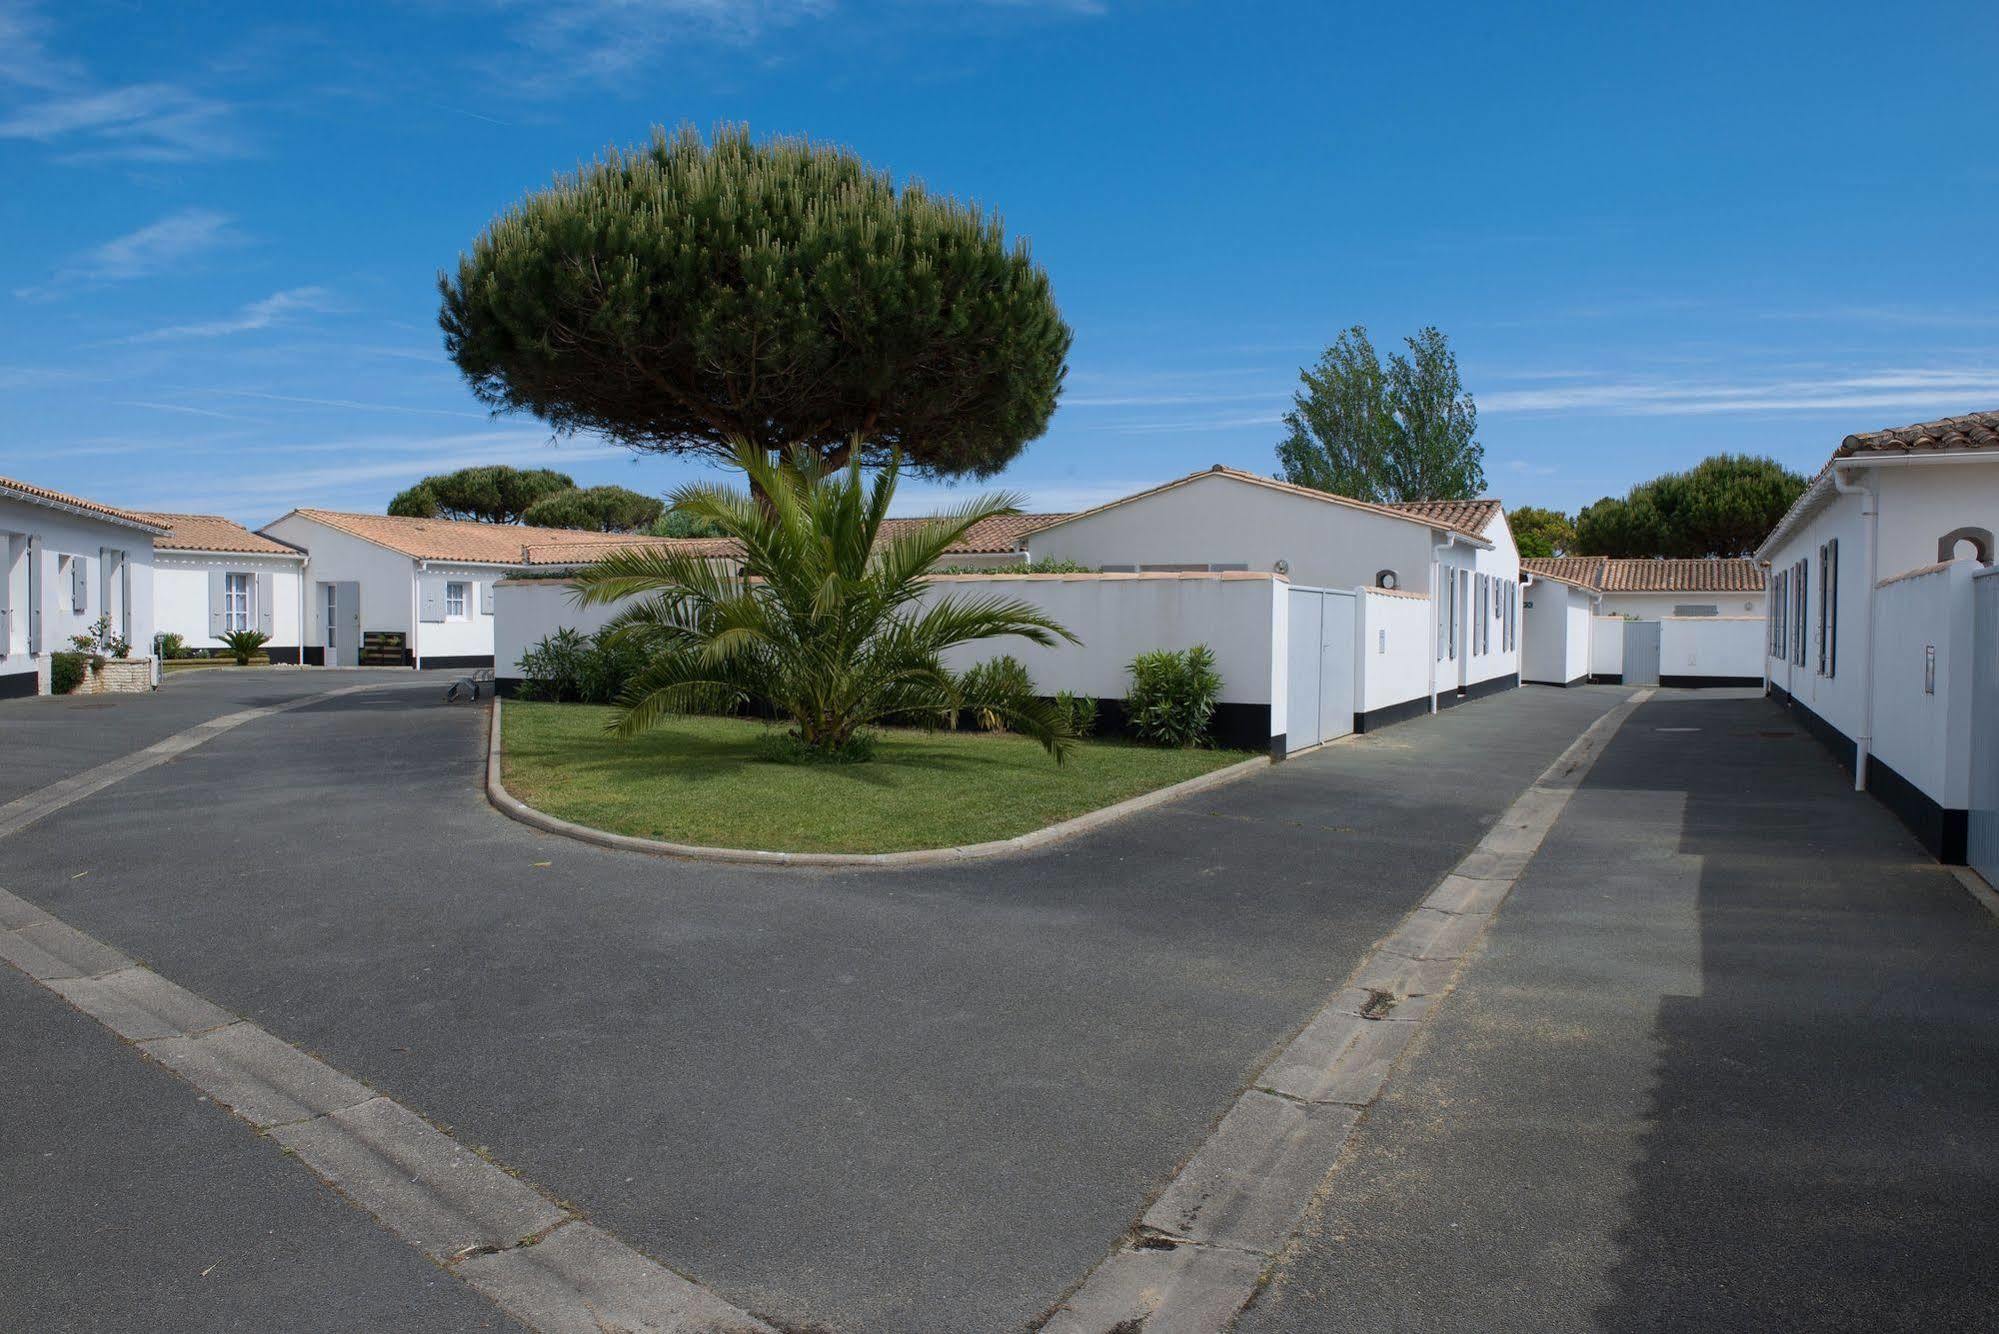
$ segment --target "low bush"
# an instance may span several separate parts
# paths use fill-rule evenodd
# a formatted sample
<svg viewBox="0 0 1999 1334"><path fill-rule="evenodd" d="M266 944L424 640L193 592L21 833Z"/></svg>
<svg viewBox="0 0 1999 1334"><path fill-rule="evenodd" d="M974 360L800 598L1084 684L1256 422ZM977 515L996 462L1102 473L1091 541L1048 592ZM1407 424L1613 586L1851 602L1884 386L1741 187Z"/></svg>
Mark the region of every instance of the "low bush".
<svg viewBox="0 0 1999 1334"><path fill-rule="evenodd" d="M797 732L771 729L759 734L755 744L756 758L767 762L789 764L856 764L870 762L875 758L877 744L876 733L866 730L853 732L839 747L816 747L807 743Z"/></svg>
<svg viewBox="0 0 1999 1334"><path fill-rule="evenodd" d="M605 704L616 702L629 682L647 663L644 648L633 639L606 631L587 637L573 629L563 628L539 641L522 656L519 664L524 679L520 692L523 698L562 702Z"/></svg>
<svg viewBox="0 0 1999 1334"><path fill-rule="evenodd" d="M159 636L159 655L162 660L179 660L188 657L189 653L182 635L166 631Z"/></svg>
<svg viewBox="0 0 1999 1334"><path fill-rule="evenodd" d="M1210 744L1209 732L1223 680L1215 670L1213 653L1203 644L1181 651L1161 650L1139 655L1130 665L1132 683L1125 701L1128 724L1137 738L1157 746L1182 747Z"/></svg>
<svg viewBox="0 0 1999 1334"><path fill-rule="evenodd" d="M71 693L82 684L87 668L88 656L81 652L54 651L50 654L51 671L50 686L52 695L66 695Z"/></svg>
<svg viewBox="0 0 1999 1334"><path fill-rule="evenodd" d="M249 666L252 658L270 639L269 635L257 630L241 630L225 633L219 637L226 650L240 668Z"/></svg>
<svg viewBox="0 0 1999 1334"><path fill-rule="evenodd" d="M1001 655L977 664L959 676L958 688L965 707L971 711L974 723L980 730L994 732L1007 730L1007 720L1022 701L1032 699L1035 693L1032 680L1024 665L1011 655Z"/></svg>
<svg viewBox="0 0 1999 1334"><path fill-rule="evenodd" d="M1055 695L1055 709L1068 731L1079 737L1088 737L1095 732L1098 709L1096 700L1093 696L1080 695L1064 690Z"/></svg>
<svg viewBox="0 0 1999 1334"><path fill-rule="evenodd" d="M107 658L125 659L129 657L131 645L127 639L112 632L110 616L105 614L92 623L87 632L70 636L70 642L74 651L87 660L92 673L100 671Z"/></svg>
<svg viewBox="0 0 1999 1334"><path fill-rule="evenodd" d="M1000 576L1030 574L1078 574L1099 572L1096 567L1068 560L1050 559L1000 567L949 565L934 569L931 573L954 575L981 575Z"/></svg>

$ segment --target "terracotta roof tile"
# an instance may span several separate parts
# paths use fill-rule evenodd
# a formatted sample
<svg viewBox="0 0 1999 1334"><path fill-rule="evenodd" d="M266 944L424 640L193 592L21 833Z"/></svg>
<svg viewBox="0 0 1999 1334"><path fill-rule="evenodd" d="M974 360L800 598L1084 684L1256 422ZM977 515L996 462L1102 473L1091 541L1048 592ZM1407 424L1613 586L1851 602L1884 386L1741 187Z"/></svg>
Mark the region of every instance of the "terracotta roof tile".
<svg viewBox="0 0 1999 1334"><path fill-rule="evenodd" d="M143 513L110 506L21 481L0 477L0 492L11 492L21 498L82 511L125 524L151 529L162 527Z"/></svg>
<svg viewBox="0 0 1999 1334"><path fill-rule="evenodd" d="M1494 497L1470 500L1430 500L1391 502L1386 507L1425 518L1449 528L1474 534L1483 534L1502 507L1502 502Z"/></svg>
<svg viewBox="0 0 1999 1334"><path fill-rule="evenodd" d="M215 552L238 554L264 554L301 558L302 554L297 549L250 530L221 516L148 512L141 516L168 529L167 533L155 538L155 549Z"/></svg>
<svg viewBox="0 0 1999 1334"><path fill-rule="evenodd" d="M1861 453L1895 452L1908 454L1966 450L1999 450L1999 411L1982 411L1909 426L1847 435L1835 453L1835 459Z"/></svg>
<svg viewBox="0 0 1999 1334"><path fill-rule="evenodd" d="M1590 557L1522 558L1523 571L1587 587L1600 592L1761 592L1765 586L1765 572L1757 562L1746 558L1694 559L1635 559Z"/></svg>
<svg viewBox="0 0 1999 1334"><path fill-rule="evenodd" d="M291 512L346 534L395 550L414 559L501 565L520 564L524 547L604 543L608 536L600 531L560 529L459 520L361 514L303 508Z"/></svg>
<svg viewBox="0 0 1999 1334"><path fill-rule="evenodd" d="M524 543L521 564L532 567L572 565L596 560L617 551L644 548L679 551L705 557L727 557L737 554L737 543L728 538L660 538L631 535L586 534L582 539L550 544ZM963 540L947 549L947 554L997 554L1017 551L1022 536L1065 515L1022 514L995 517L971 526ZM883 536L892 537L928 520L916 518L892 518L884 521Z"/></svg>

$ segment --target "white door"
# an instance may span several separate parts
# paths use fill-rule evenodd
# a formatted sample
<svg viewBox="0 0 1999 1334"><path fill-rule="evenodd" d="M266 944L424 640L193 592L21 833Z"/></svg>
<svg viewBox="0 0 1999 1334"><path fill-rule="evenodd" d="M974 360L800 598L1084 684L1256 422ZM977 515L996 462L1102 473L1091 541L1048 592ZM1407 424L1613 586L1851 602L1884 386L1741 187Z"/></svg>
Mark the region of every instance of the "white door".
<svg viewBox="0 0 1999 1334"><path fill-rule="evenodd" d="M1288 592L1288 635L1286 752L1296 752L1351 733L1356 699L1354 690L1356 602L1353 592L1292 587Z"/></svg>

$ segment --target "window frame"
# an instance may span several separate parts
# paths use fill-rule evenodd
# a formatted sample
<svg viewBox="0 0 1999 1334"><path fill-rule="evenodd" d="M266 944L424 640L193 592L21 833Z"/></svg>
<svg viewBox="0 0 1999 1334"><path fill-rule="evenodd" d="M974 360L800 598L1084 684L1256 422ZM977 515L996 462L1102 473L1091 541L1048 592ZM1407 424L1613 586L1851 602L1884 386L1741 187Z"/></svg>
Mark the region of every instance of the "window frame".
<svg viewBox="0 0 1999 1334"><path fill-rule="evenodd" d="M443 591L443 608L444 620L448 622L467 622L470 618L469 609L472 604L472 586L470 581L446 580ZM456 590L456 609L454 612L454 590Z"/></svg>
<svg viewBox="0 0 1999 1334"><path fill-rule="evenodd" d="M254 601L255 577L253 573L244 571L225 571L223 579L224 604L222 621L224 634L247 632L254 629L255 614Z"/></svg>

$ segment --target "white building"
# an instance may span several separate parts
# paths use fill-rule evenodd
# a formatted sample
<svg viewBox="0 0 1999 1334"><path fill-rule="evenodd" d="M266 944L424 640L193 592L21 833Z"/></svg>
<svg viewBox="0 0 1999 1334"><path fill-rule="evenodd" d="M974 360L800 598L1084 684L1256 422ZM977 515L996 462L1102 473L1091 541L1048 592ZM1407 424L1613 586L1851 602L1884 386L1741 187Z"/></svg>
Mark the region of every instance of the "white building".
<svg viewBox="0 0 1999 1334"><path fill-rule="evenodd" d="M154 542L154 618L158 633L179 635L187 648L220 649L222 634L244 630L259 631L269 637L263 651L274 662L299 664L307 640L306 607L303 592L305 553L218 516L150 512L143 516L167 529Z"/></svg>
<svg viewBox="0 0 1999 1334"><path fill-rule="evenodd" d="M494 651L492 584L524 563L524 548L605 543L605 533L462 521L296 509L260 530L264 535L306 553L305 661L331 666L388 665L459 668L491 667Z"/></svg>
<svg viewBox="0 0 1999 1334"><path fill-rule="evenodd" d="M1974 651L1976 591L1995 556L1994 531L1999 528L1999 412L1984 412L1901 428L1850 435L1758 550L1772 577L1765 641L1769 689L1854 772L1856 787L1872 792L1899 815L1935 855L1947 862L1965 861L1971 810L1992 798L1973 792L1974 755L1981 745L1999 749L1991 701L1999 686L1991 659Z"/></svg>
<svg viewBox="0 0 1999 1334"><path fill-rule="evenodd" d="M0 698L45 693L49 687L49 653L70 648L70 636L87 632L100 617L109 617L111 632L128 642L134 659L148 659L153 635L153 541L163 530L144 515L0 477ZM156 663L147 675L156 682Z"/></svg>
<svg viewBox="0 0 1999 1334"><path fill-rule="evenodd" d="M1518 685L1518 555L1499 500L1412 502L1382 506L1219 466L1044 525L1024 539L1031 561L1068 560L1108 572L1250 571L1283 574L1295 588L1384 589L1432 600L1427 643L1393 646L1385 625L1359 625L1366 690L1355 720L1360 729ZM1401 610L1376 597L1356 613L1363 622ZM1404 655L1394 669L1364 661L1370 656Z"/></svg>
<svg viewBox="0 0 1999 1334"><path fill-rule="evenodd" d="M1588 557L1523 558L1522 576L1529 586L1525 636L1533 662L1523 662L1523 679L1540 683L1575 684L1579 661L1588 680L1675 686L1761 685L1761 638L1766 580L1760 563L1747 558L1661 559ZM1537 597L1533 585L1554 581L1587 591L1587 598L1550 587ZM1595 613L1585 622L1579 608L1586 600ZM1558 682L1552 674L1558 670L1571 672Z"/></svg>

